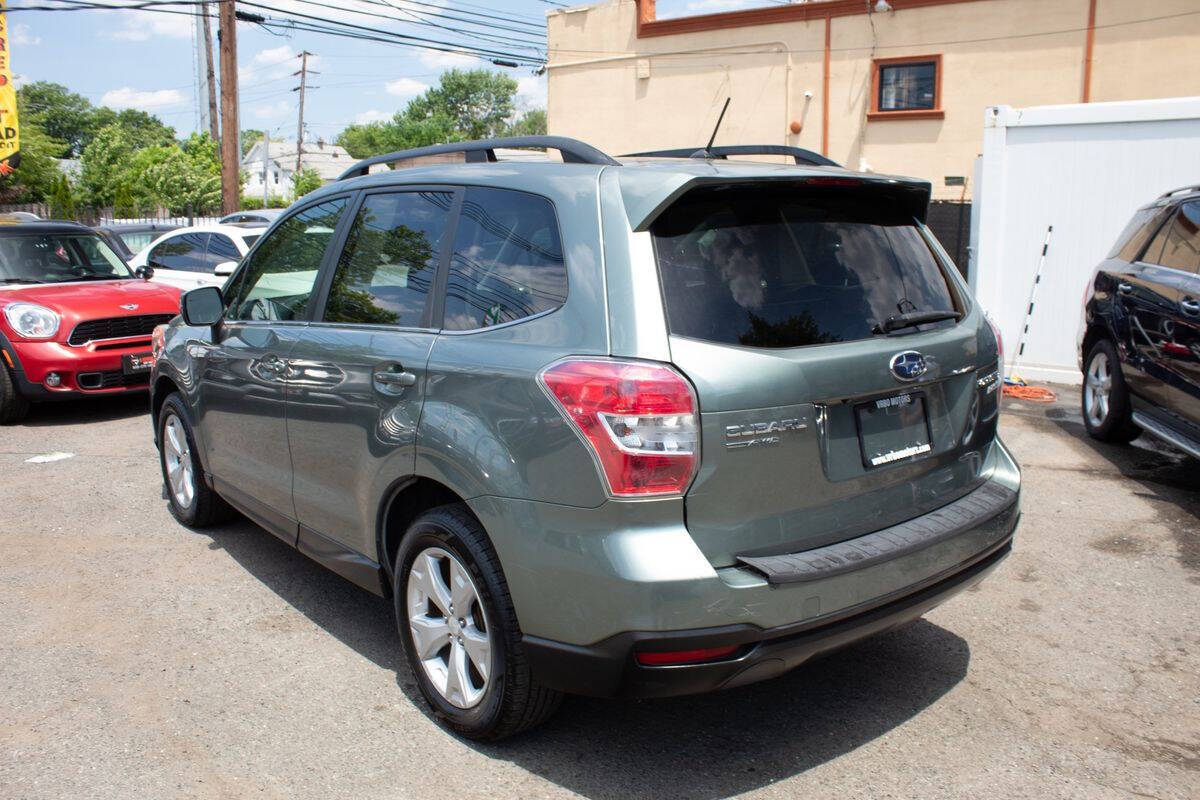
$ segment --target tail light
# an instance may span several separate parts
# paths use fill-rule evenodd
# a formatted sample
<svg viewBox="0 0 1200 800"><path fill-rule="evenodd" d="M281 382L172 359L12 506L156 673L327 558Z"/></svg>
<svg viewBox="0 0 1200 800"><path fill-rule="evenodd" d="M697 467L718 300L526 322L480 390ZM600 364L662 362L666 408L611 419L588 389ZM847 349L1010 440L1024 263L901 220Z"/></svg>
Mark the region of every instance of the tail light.
<svg viewBox="0 0 1200 800"><path fill-rule="evenodd" d="M682 494L698 470L699 458L697 404L690 385L680 374L667 365L645 362L569 359L550 366L541 373L540 381L593 452L612 496L622 497Z"/></svg>

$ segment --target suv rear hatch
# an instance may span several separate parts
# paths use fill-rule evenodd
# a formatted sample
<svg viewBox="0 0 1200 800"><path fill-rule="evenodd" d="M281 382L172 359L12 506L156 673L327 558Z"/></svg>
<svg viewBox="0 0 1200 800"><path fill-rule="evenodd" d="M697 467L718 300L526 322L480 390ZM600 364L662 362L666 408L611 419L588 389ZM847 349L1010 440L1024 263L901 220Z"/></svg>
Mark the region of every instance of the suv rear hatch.
<svg viewBox="0 0 1200 800"><path fill-rule="evenodd" d="M980 484L987 448L994 437L999 384L996 341L988 324L921 228L929 185L842 177L703 186L684 192L654 219L651 230L668 321L672 361L695 385L701 414L701 467L685 498L688 530L711 562L718 567L735 564L738 556L797 552L849 539L907 520L955 500Z"/></svg>

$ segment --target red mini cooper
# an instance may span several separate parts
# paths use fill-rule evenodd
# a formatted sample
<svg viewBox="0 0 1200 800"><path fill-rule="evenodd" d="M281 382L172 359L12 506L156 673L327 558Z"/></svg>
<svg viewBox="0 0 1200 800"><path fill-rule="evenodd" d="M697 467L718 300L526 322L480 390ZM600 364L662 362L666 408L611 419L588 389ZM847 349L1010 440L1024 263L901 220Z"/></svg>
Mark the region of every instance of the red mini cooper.
<svg viewBox="0 0 1200 800"><path fill-rule="evenodd" d="M146 281L147 274L135 274L98 234L81 225L62 221L0 225L0 424L15 422L25 415L30 402L146 390L148 386L152 329L177 315L180 289Z"/></svg>

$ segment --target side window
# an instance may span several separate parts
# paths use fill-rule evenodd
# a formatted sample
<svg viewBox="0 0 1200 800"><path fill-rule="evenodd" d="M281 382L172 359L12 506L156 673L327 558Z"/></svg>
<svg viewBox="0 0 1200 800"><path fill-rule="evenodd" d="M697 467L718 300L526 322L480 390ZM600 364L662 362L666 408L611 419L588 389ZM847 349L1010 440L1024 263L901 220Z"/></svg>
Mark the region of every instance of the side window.
<svg viewBox="0 0 1200 800"><path fill-rule="evenodd" d="M443 327L448 330L472 330L520 319L558 307L565 302L567 291L566 269L554 207L545 198L517 191L468 187L458 224L448 278Z"/></svg>
<svg viewBox="0 0 1200 800"><path fill-rule="evenodd" d="M206 245L209 234L205 232L191 232L172 237L155 246L148 256L148 263L157 268L182 271L197 272L212 271L206 268L205 253Z"/></svg>
<svg viewBox="0 0 1200 800"><path fill-rule="evenodd" d="M1156 229L1161 219L1162 208L1158 207L1139 209L1118 237L1116 243L1108 255L1109 258L1119 258L1127 262L1133 262L1143 246Z"/></svg>
<svg viewBox="0 0 1200 800"><path fill-rule="evenodd" d="M1151 262L1162 266L1194 273L1200 271L1200 200L1183 204L1160 234L1164 244L1156 260ZM1150 262L1150 253L1154 252L1153 246L1145 259Z"/></svg>
<svg viewBox="0 0 1200 800"><path fill-rule="evenodd" d="M347 198L338 198L299 211L280 224L255 252L252 259L243 265L236 282L236 291L230 299L225 317L236 320L290 320L305 317L320 266L347 203Z"/></svg>
<svg viewBox="0 0 1200 800"><path fill-rule="evenodd" d="M427 302L435 276L453 193L418 191L367 195L348 236L333 279L323 318L326 322L388 324L409 327L427 326Z"/></svg>
<svg viewBox="0 0 1200 800"><path fill-rule="evenodd" d="M241 260L241 255L232 239L223 234L213 233L208 241L207 260L210 270L218 264L230 261L236 262Z"/></svg>

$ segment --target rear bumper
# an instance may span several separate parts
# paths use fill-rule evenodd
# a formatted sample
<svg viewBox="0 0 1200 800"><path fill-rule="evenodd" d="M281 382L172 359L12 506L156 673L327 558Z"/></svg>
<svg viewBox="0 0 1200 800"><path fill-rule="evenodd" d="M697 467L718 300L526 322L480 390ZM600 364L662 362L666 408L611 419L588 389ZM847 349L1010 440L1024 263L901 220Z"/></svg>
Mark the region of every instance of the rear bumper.
<svg viewBox="0 0 1200 800"><path fill-rule="evenodd" d="M527 635L522 639L534 674L545 685L569 693L606 697L617 696L640 698L676 696L730 688L776 677L818 655L913 621L948 599L978 583L1011 553L1013 534L1019 515L1014 514L1002 542L966 562L905 590L820 618L766 630L747 625L669 632L628 632L584 648ZM739 648L729 659L686 666L642 666L634 658L635 651L674 651L732 646Z"/></svg>

